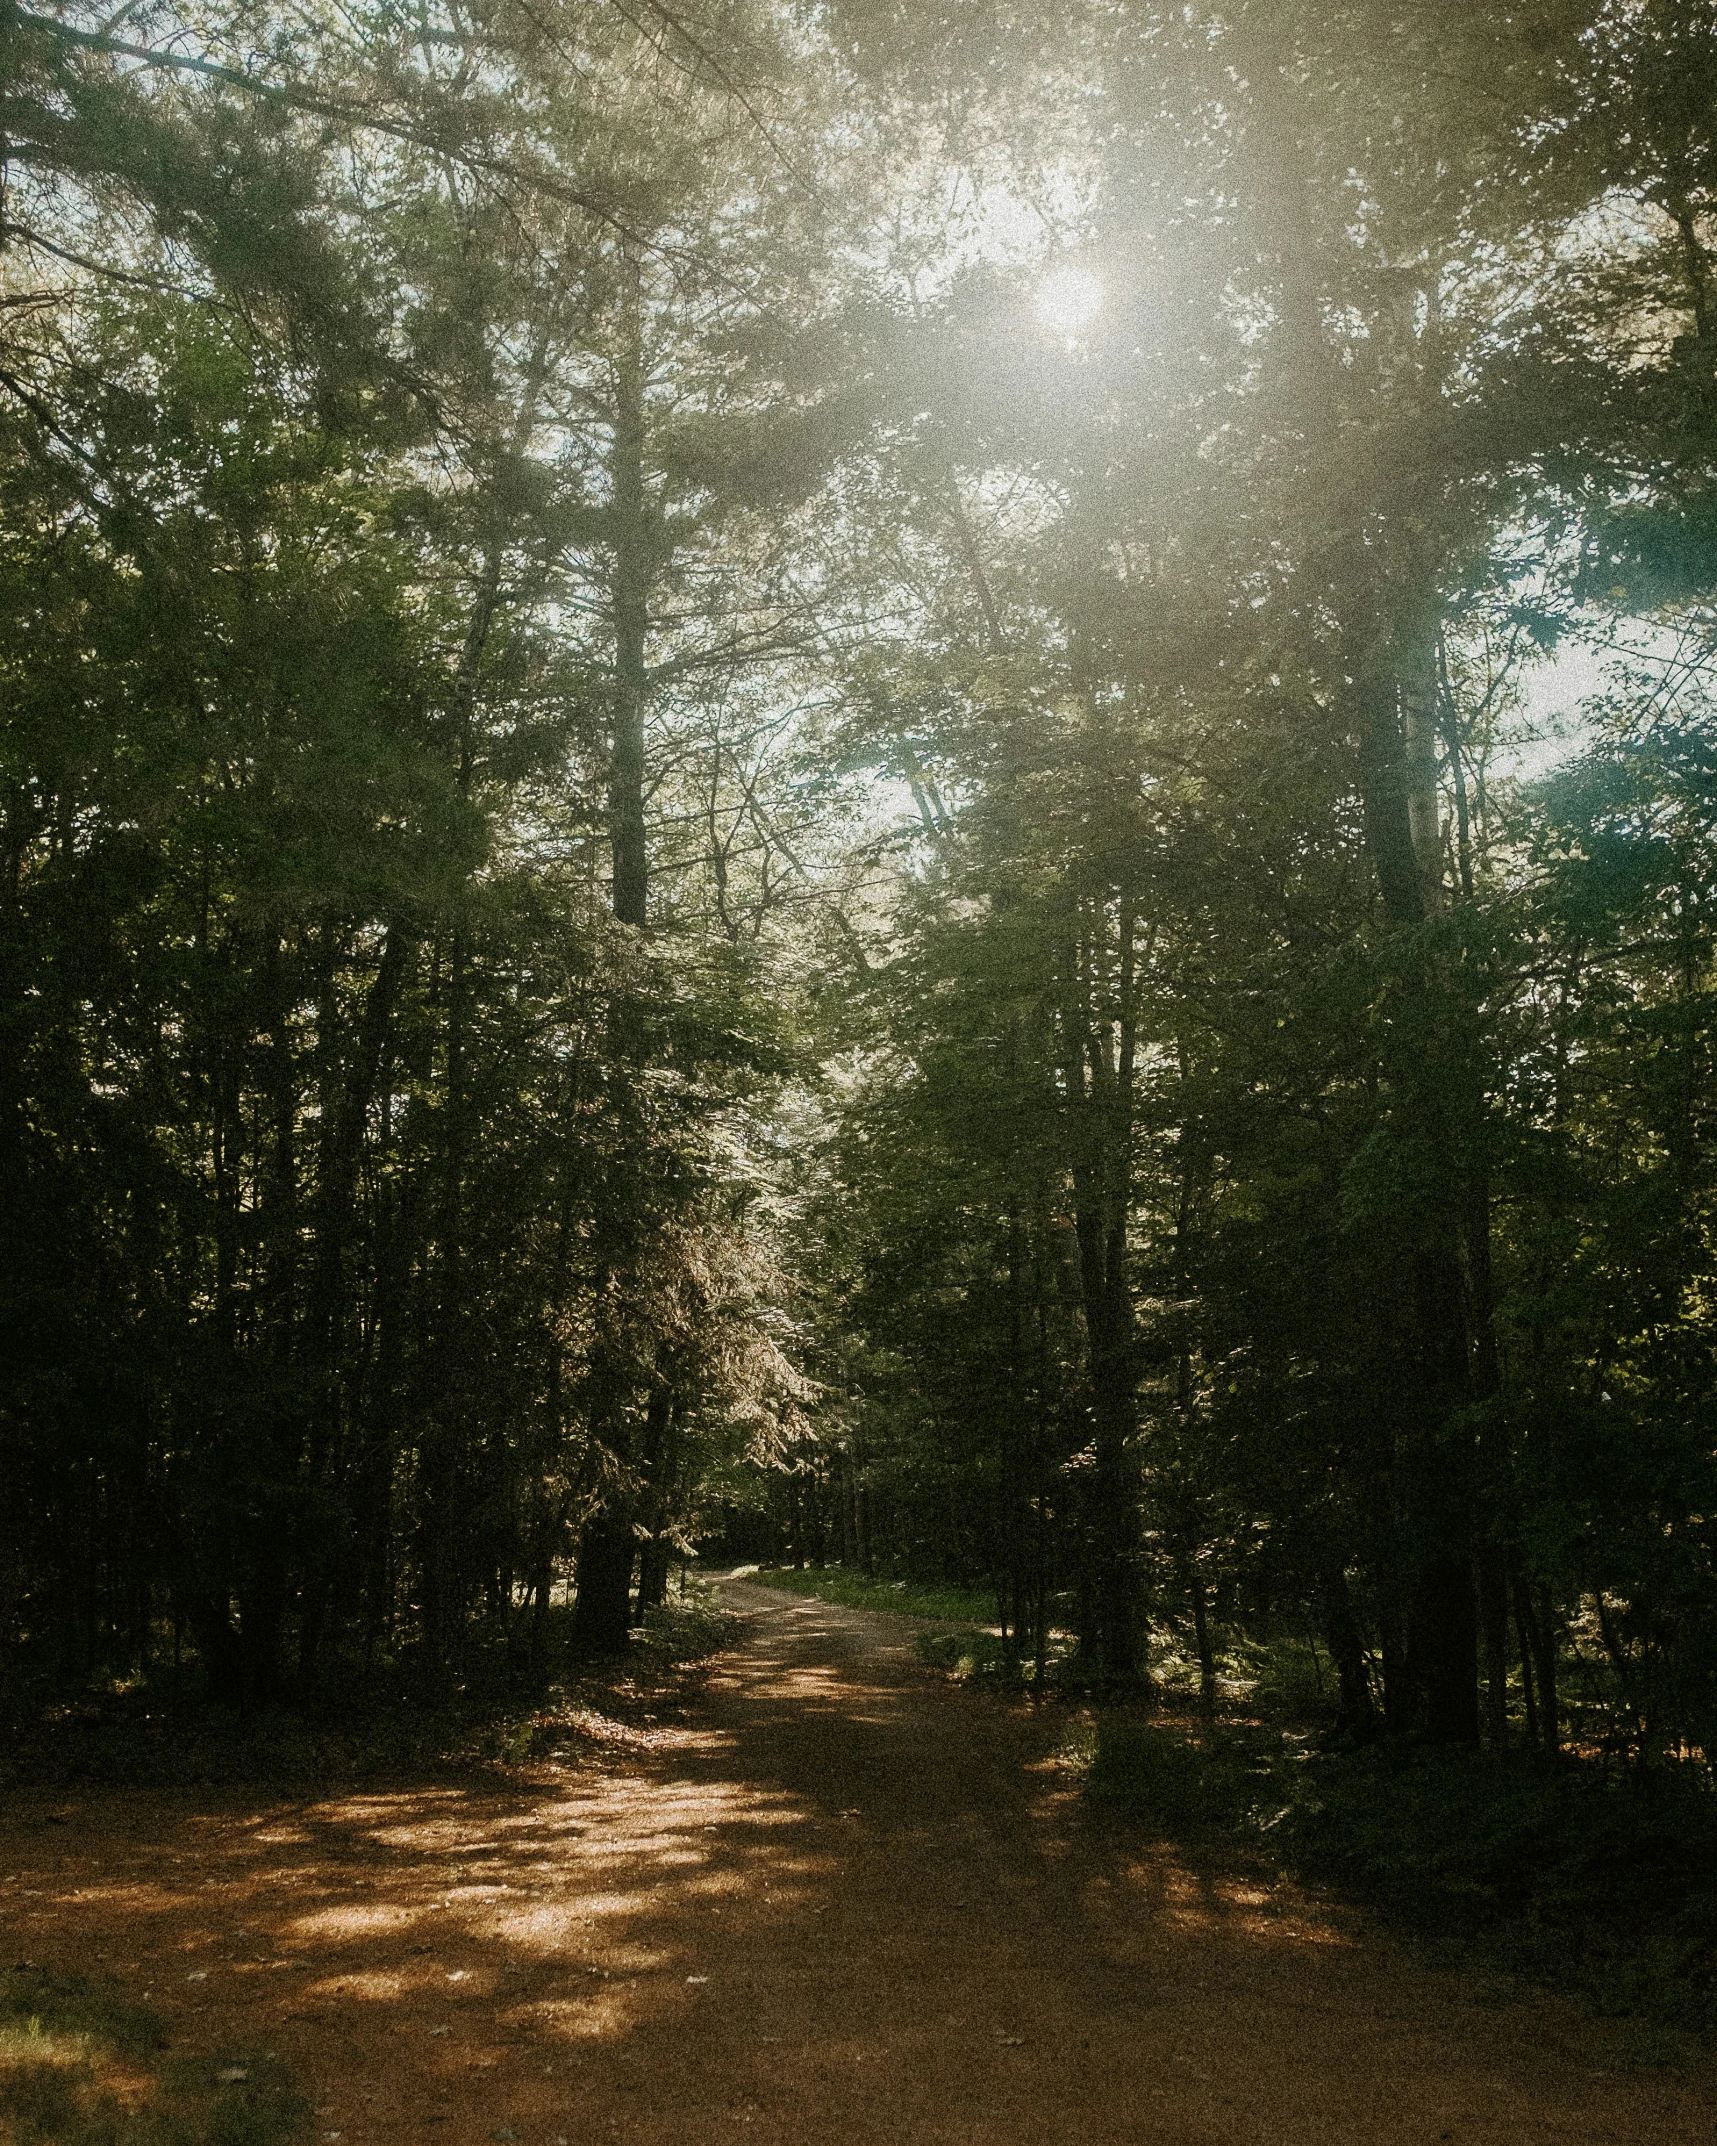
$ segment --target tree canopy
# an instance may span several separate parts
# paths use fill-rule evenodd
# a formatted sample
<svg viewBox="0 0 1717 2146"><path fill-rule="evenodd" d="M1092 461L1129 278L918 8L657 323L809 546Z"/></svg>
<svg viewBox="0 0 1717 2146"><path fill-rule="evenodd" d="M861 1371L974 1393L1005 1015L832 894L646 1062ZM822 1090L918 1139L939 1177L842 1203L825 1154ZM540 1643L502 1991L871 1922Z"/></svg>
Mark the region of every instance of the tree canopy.
<svg viewBox="0 0 1717 2146"><path fill-rule="evenodd" d="M0 14L0 1466L0 1674L21 1699L193 1659L215 1697L252 1706L386 1673L440 1689L482 1645L540 1657L569 1592L578 1646L618 1648L694 1544L988 1587L1014 1674L1148 1696L1183 1652L1207 1699L1240 1639L1289 1632L1329 1665L1342 1731L1700 1760L1717 1706L1714 940L1717 887L1717 16L1688 0L1211 0L914 0L571 0L330 8L42 4Z"/></svg>

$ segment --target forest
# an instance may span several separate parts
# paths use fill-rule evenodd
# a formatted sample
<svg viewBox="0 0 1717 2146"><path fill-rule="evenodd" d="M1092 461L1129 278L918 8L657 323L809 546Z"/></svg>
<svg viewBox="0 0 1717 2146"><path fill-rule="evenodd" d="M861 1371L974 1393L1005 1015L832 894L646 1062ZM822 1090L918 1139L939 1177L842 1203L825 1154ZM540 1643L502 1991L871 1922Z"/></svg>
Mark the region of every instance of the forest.
<svg viewBox="0 0 1717 2146"><path fill-rule="evenodd" d="M241 1711L457 1686L477 1657L613 1654L696 1552L980 1592L1014 1682L1145 1702L1179 1678L1210 1705L1243 1661L1291 1643L1327 1678L1332 1732L1704 1775L1717 1717L1717 8L1690 0L480 0L5 0L0 46L0 1702L8 1717L174 1675Z"/></svg>

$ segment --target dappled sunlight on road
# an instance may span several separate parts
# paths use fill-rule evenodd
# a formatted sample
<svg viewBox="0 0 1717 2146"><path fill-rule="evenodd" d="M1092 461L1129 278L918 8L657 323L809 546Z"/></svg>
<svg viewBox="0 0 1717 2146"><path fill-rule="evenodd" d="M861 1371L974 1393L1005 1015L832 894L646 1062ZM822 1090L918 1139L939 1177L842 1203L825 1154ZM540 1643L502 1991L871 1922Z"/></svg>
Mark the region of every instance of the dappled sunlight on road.
<svg viewBox="0 0 1717 2146"><path fill-rule="evenodd" d="M1350 1949L1358 1942L1354 1928L1337 1925L1291 1887L1276 1888L1192 1866L1165 1843L1154 1851L1088 1881L1083 1897L1087 1913L1094 1919L1117 1913L1136 1923L1143 1919L1178 1931L1241 1936L1265 1947L1312 1944Z"/></svg>
<svg viewBox="0 0 1717 2146"><path fill-rule="evenodd" d="M780 1913L817 1908L836 1867L832 1855L802 1846L809 1813L782 1791L621 1773L577 1773L518 1792L462 1787L344 1797L260 1815L182 1813L181 1847L164 1856L155 1837L95 1843L83 1809L68 1811L43 1841L53 1865L14 1870L1 1893L12 1929L61 1966L98 1967L148 1995L180 2039L215 2024L220 2041L282 2044L309 2079L368 2063L386 2070L389 2105L365 2087L331 2087L325 2108L351 2141L435 2121L472 2068L488 2071L532 2049L534 2076L508 2080L505 2116L515 2126L552 2094L542 2064L694 2013L724 1977L722 1915L738 1902ZM87 1957L65 1956L74 1914L101 1930L103 1943ZM171 1838L170 1799L151 1799ZM420 2043L408 2059L380 2039Z"/></svg>
<svg viewBox="0 0 1717 2146"><path fill-rule="evenodd" d="M1538 2007L1530 2035L1468 2006L1455 1984L1409 1970L1371 1935L1286 1889L1089 1817L1055 1750L1054 1714L951 1688L914 1666L908 1622L737 1589L756 1619L747 1645L715 1665L692 1721L651 1724L648 1743L606 1737L596 1756L506 1784L448 1781L258 1809L139 1794L11 1813L0 1831L0 1906L13 1944L47 1965L109 1975L162 2011L178 2046L280 2049L317 2097L317 2133L345 2141L625 2141L630 2146L703 2146L728 2134L798 2146L829 2131L855 2146L1204 2146L1456 2138L1471 2146L1513 2146L1525 2136L1657 2146L1713 2135L1708 2104L1685 2129L1687 2087L1593 2074L1567 2008Z"/></svg>

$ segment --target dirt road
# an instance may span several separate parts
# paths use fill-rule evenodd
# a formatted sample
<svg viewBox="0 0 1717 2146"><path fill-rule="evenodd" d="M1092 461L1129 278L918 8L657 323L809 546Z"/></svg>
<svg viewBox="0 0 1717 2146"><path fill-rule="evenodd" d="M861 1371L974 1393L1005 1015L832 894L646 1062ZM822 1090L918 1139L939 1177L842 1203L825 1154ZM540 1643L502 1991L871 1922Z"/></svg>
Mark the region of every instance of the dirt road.
<svg viewBox="0 0 1717 2146"><path fill-rule="evenodd" d="M1087 1819L1048 1750L1049 1729L991 1699L950 1689L913 1664L910 1623L734 1586L752 1626L686 1720L643 1725L608 1758L506 1789L445 1785L264 1808L117 1793L0 1814L0 1907L7 1958L111 1976L162 2011L179 2047L278 2049L316 2098L315 2140L598 2146L1106 2146L1519 2145L1706 2146L1717 2137L1717 2081L1626 2067L1627 2031L1551 1999L1487 2007L1477 1986L1417 1969L1364 1927L1190 1866L1168 1847Z"/></svg>

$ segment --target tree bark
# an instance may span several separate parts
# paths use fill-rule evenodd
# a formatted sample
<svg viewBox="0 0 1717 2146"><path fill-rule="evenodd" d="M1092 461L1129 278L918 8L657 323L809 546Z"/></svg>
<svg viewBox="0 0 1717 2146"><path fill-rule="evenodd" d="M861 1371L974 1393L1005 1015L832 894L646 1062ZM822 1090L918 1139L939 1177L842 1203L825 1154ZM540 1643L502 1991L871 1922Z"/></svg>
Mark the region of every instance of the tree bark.
<svg viewBox="0 0 1717 2146"><path fill-rule="evenodd" d="M645 728L648 700L647 648L653 549L645 469L646 413L641 280L637 260L627 253L622 262L622 312L615 368L610 480L611 620L614 642L609 783L612 912L616 921L642 932L647 923L649 879L645 803ZM578 1550L574 1645L583 1651L610 1651L625 1646L630 1623L630 1585L636 1542L632 1501L623 1484L631 1443L624 1404L616 1391L610 1422L618 1471L600 1509L586 1524ZM614 1054L624 1064L638 1055L632 1008L621 1007L613 1024ZM612 1363L599 1373L601 1384L616 1388L624 1381L619 1366Z"/></svg>
<svg viewBox="0 0 1717 2146"><path fill-rule="evenodd" d="M1327 1573L1322 1590L1322 1620L1326 1642L1338 1675L1338 1731L1356 1742L1369 1738L1375 1731L1376 1721L1361 1629L1354 1610L1346 1574L1337 1568Z"/></svg>
<svg viewBox="0 0 1717 2146"><path fill-rule="evenodd" d="M578 1553L573 1646L582 1655L598 1655L623 1651L629 1642L632 1576L637 1546L629 1509L617 1509L617 1505L598 1512L583 1529Z"/></svg>
<svg viewBox="0 0 1717 2146"><path fill-rule="evenodd" d="M611 469L612 614L614 657L609 798L613 913L617 920L642 930L647 918L648 856L644 813L646 716L649 694L647 651L653 544L645 471L646 425L641 290L636 262L628 259L620 347L615 366Z"/></svg>
<svg viewBox="0 0 1717 2146"><path fill-rule="evenodd" d="M1200 1670L1200 1705L1205 1713L1214 1713L1218 1697L1216 1665L1209 1623L1207 1597L1202 1578L1190 1558L1187 1567L1187 1583L1194 1623L1195 1644Z"/></svg>
<svg viewBox="0 0 1717 2146"><path fill-rule="evenodd" d="M1068 1054L1067 1078L1075 1115L1076 1155L1072 1173L1080 1297L1087 1337L1088 1373L1094 1440L1086 1515L1088 1628L1080 1640L1104 1689L1124 1692L1142 1687L1138 1486L1129 1449L1135 1423L1132 1301L1127 1267L1135 1039L1132 1005L1135 921L1130 902L1121 903L1114 960L1115 996L1111 1002L1107 981L1111 958L1105 905L1099 903L1083 958L1071 956L1067 1014L1076 1045Z"/></svg>
<svg viewBox="0 0 1717 2146"><path fill-rule="evenodd" d="M678 1458L678 1418L672 1388L663 1381L652 1390L644 1427L642 1460L645 1482L646 1528L639 1560L638 1612L661 1605L665 1599L672 1548L669 1529Z"/></svg>
<svg viewBox="0 0 1717 2146"><path fill-rule="evenodd" d="M1460 1412L1473 1397L1468 1295L1458 1250L1471 1220L1461 1197L1440 1234L1426 1237L1411 1251L1414 1391L1404 1396L1402 1495L1411 1560L1403 1668L1405 1722L1440 1741L1478 1741L1478 1625L1473 1554L1475 1457L1473 1434ZM1377 672L1361 700L1359 765L1366 836L1389 923L1406 932L1423 925L1441 901L1441 836L1435 792L1436 683L1434 634L1411 638L1407 658ZM1403 1092L1415 1136L1428 1143L1438 1135L1438 1100L1429 1082L1467 1079L1465 1065L1415 1067ZM1438 994L1442 982L1433 962L1425 960L1424 988ZM1445 1038L1459 1055L1459 1038Z"/></svg>

